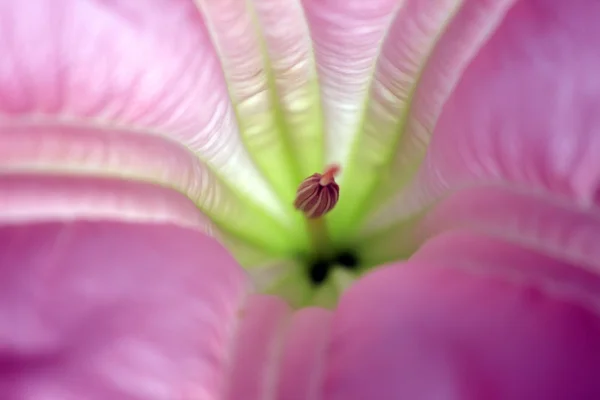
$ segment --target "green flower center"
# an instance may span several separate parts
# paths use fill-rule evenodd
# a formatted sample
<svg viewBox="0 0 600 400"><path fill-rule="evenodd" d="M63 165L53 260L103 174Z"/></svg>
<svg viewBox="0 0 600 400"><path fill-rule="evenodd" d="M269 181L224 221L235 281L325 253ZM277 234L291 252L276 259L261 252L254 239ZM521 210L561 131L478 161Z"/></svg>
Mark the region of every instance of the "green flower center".
<svg viewBox="0 0 600 400"><path fill-rule="evenodd" d="M340 190L335 180L335 176L339 171L339 167L335 165L327 168L323 174L316 173L308 177L299 185L294 203L294 207L303 213L307 221L307 226L313 247L314 256L306 262L307 277L316 288L326 281L332 268L339 266L350 270L358 265L358 256L350 250L336 251L330 241L325 219L325 215L333 209L337 203L340 195Z"/></svg>
<svg viewBox="0 0 600 400"><path fill-rule="evenodd" d="M288 241L294 249L278 266L261 268L250 268L251 274L258 277L257 282L264 281L265 276L273 278L260 288L268 293L276 294L288 299L292 305L300 306L314 304L325 306L333 306L343 291L365 265L361 265L362 260L357 246L352 246L348 240L340 240L340 235L332 235L328 227L327 214L334 209L340 198L340 188L335 180L335 175L341 170L336 164L325 169L323 174L315 173L304 179L298 186L293 203L295 210L294 215L303 219L305 229L298 230L307 237L307 244L290 236ZM346 232L346 237L353 237L352 232Z"/></svg>

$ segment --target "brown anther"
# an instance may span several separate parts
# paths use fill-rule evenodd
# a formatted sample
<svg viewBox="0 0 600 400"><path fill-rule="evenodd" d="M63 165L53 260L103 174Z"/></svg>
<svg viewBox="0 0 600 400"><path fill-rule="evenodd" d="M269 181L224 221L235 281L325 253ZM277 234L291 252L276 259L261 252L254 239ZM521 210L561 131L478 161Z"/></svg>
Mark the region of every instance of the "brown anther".
<svg viewBox="0 0 600 400"><path fill-rule="evenodd" d="M332 165L327 168L323 174L316 173L305 179L298 187L294 203L294 207L304 213L306 217L310 219L319 218L334 208L339 198L339 186L335 181L334 176L338 173L340 168L336 165Z"/></svg>

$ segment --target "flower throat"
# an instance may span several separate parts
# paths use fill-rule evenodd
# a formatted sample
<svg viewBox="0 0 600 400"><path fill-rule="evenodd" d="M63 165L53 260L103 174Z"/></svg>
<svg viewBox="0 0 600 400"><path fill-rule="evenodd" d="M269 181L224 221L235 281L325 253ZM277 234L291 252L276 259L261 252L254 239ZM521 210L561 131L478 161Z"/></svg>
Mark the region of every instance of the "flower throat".
<svg viewBox="0 0 600 400"><path fill-rule="evenodd" d="M326 168L323 174L316 173L304 179L297 189L294 207L304 214L314 251L314 257L307 265L307 274L310 281L314 286L319 286L326 281L331 270L336 267L340 267L348 269L354 269L358 266L359 261L355 253L349 250L341 251L336 251L331 244L324 216L336 206L340 193L339 185L335 181L335 177L341 169L336 164Z"/></svg>

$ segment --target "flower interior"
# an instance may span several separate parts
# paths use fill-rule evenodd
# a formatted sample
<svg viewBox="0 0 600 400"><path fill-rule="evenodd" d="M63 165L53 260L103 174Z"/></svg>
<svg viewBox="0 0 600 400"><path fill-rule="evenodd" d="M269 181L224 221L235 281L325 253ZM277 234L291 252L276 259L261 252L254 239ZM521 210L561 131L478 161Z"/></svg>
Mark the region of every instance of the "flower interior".
<svg viewBox="0 0 600 400"><path fill-rule="evenodd" d="M384 2L347 26L343 20L335 22L336 8L353 6L344 2L327 4L314 0L299 7L293 2L280 1L252 7L244 2L205 1L200 4L226 82L242 145L230 150L229 169L224 174L222 165L213 172L224 181L229 203L219 208L198 205L219 229L218 236L252 277L258 290L282 296L295 306L315 305L332 306L346 287L359 275L377 265L406 258L419 246L409 233L423 212L423 207L406 204L401 215L394 211L402 200L402 191L413 179L425 154L431 133L443 105L467 64L501 17L509 2L494 4L492 13L480 13L466 25L453 18L464 5L460 1L429 5L414 1L398 12L399 2ZM304 180L316 174L326 173L331 165L337 166L336 184L339 188L337 203L316 219L295 207L297 191ZM364 43L344 42L344 34L351 38L367 25L372 33ZM442 34L451 29L454 33L444 42ZM236 162L249 156L251 163ZM455 51L442 51L458 44ZM211 168L211 158L202 159Z"/></svg>
<svg viewBox="0 0 600 400"><path fill-rule="evenodd" d="M32 175L17 187L10 183L14 201L4 214L37 221L73 215L74 210L59 199L68 198L80 218L124 218L131 221L167 222L206 231L223 243L251 277L257 290L282 296L293 306L335 305L339 296L356 277L377 266L410 257L423 242L418 225L438 193L422 195L429 188L414 187L438 117L464 70L503 18L513 0L485 2L400 0L296 1L181 1L154 2L152 7L137 7L123 1L108 5L77 1L61 3L61 13L71 16L73 4L78 3L77 12L95 17L67 18L63 29L54 20L17 18L24 9L7 5L17 28L7 38L11 68L6 109L14 114L2 129L2 166L12 172ZM302 183L320 173L325 192L302 192ZM30 44L51 35L54 45L48 47L48 54L31 50ZM66 176L62 187L52 180L53 176ZM55 11L50 7L30 17L39 17ZM53 68L46 68L47 60L57 60ZM150 196L157 187L166 191ZM41 192L46 199L40 208ZM28 185L37 184L35 193Z"/></svg>

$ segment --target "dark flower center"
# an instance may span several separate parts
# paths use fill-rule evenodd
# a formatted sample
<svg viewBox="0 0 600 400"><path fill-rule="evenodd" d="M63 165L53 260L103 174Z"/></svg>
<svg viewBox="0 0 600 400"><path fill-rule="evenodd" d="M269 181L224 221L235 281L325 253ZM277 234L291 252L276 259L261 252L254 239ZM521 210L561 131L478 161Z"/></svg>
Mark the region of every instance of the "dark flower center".
<svg viewBox="0 0 600 400"><path fill-rule="evenodd" d="M359 260L356 254L351 251L347 250L340 252L330 259L322 258L318 258L309 263L307 270L309 280L314 286L318 287L325 282L330 272L335 268L342 268L350 270L354 270L359 264Z"/></svg>

